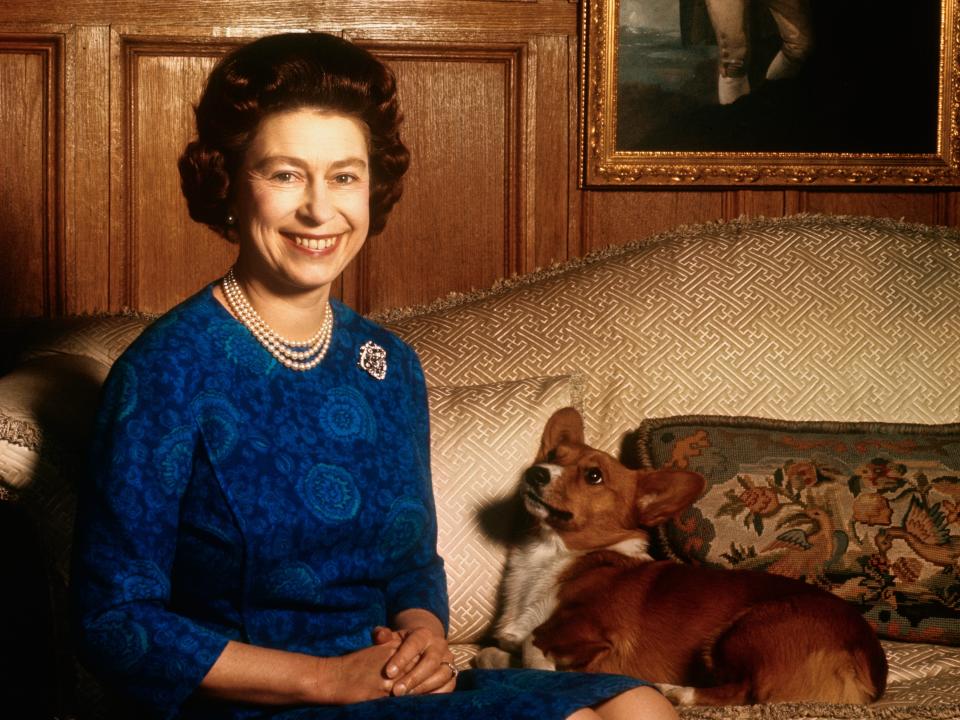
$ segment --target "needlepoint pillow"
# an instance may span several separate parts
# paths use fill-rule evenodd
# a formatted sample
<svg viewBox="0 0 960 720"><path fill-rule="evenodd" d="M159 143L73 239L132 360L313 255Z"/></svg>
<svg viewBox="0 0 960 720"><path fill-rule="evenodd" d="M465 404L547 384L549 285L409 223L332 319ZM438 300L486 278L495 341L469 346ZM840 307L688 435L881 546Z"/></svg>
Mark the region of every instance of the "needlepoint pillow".
<svg viewBox="0 0 960 720"><path fill-rule="evenodd" d="M555 410L565 406L580 406L580 379L566 375L471 386L444 386L428 388L431 429L431 461L438 515L438 547L447 571L451 613L449 638L454 643L476 643L488 634L496 611L499 585L512 532L521 524L522 508L514 496L524 469L534 461L546 421Z"/></svg>
<svg viewBox="0 0 960 720"><path fill-rule="evenodd" d="M701 472L708 482L704 494L693 506L657 531L664 553L680 561L730 568L753 568L806 580L857 604L881 636L895 639L960 645L960 425L927 426L868 423L789 422L751 418L700 416L646 420L637 430L637 451L646 467L674 466Z"/></svg>

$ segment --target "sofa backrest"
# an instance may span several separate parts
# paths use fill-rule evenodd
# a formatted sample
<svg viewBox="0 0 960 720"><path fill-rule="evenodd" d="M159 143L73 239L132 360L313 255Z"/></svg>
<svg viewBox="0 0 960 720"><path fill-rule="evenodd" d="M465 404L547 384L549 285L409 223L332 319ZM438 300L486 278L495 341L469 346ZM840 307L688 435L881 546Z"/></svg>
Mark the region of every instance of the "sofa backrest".
<svg viewBox="0 0 960 720"><path fill-rule="evenodd" d="M419 351L429 384L449 386L479 385L536 376L578 373L582 378L588 441L614 451L622 435L644 418L688 414L748 415L781 419L864 420L933 423L960 421L960 235L956 231L879 219L807 215L688 227L502 284L490 291L444 301L427 308L384 315L381 320Z"/></svg>

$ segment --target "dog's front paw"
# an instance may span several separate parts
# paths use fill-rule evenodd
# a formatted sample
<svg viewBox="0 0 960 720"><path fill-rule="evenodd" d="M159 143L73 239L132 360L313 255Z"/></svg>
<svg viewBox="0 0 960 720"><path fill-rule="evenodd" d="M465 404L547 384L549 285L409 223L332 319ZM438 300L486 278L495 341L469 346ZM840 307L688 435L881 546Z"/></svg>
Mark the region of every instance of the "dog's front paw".
<svg viewBox="0 0 960 720"><path fill-rule="evenodd" d="M526 656L524 658L524 667L540 670L555 671L556 669L556 664L551 660L541 655L537 657L530 658Z"/></svg>
<svg viewBox="0 0 960 720"><path fill-rule="evenodd" d="M529 634L511 630L503 630L495 634L494 639L502 650L512 653L520 653L524 640Z"/></svg>
<svg viewBox="0 0 960 720"><path fill-rule="evenodd" d="M522 667L527 668L552 671L556 670L556 665L554 661L546 656L534 643L533 636L529 636L523 643L522 652Z"/></svg>
<svg viewBox="0 0 960 720"><path fill-rule="evenodd" d="M511 654L497 647L492 646L484 648L478 652L474 659L474 666L483 669L502 669L511 667L513 663Z"/></svg>
<svg viewBox="0 0 960 720"><path fill-rule="evenodd" d="M669 700L674 704L679 706L694 705L695 688L662 683L655 683L654 686Z"/></svg>

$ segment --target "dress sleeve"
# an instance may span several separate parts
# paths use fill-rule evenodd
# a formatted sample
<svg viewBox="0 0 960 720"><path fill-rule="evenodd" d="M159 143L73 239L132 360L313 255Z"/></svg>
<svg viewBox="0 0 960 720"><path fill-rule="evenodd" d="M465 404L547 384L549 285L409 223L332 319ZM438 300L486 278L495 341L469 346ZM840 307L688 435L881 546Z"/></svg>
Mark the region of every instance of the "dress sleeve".
<svg viewBox="0 0 960 720"><path fill-rule="evenodd" d="M91 671L159 718L170 718L197 687L225 647L228 639L171 610L171 570L176 546L180 501L190 477L200 433L185 403L178 404L177 391L156 367L122 358L115 365L105 385L94 433L90 470L81 489L77 517L71 585L74 596L74 622L80 659Z"/></svg>
<svg viewBox="0 0 960 720"><path fill-rule="evenodd" d="M386 600L388 614L391 618L403 610L417 608L428 610L439 618L446 630L449 626L449 612L446 579L443 561L437 552L437 520L430 468L430 437L427 393L425 379L417 356L411 351L411 370L409 374L411 394L409 408L411 419L409 426L413 435L416 473L410 480L414 486L411 492L420 499L427 512L427 522L419 544L415 551L408 556L408 561L398 568L398 573L387 583Z"/></svg>

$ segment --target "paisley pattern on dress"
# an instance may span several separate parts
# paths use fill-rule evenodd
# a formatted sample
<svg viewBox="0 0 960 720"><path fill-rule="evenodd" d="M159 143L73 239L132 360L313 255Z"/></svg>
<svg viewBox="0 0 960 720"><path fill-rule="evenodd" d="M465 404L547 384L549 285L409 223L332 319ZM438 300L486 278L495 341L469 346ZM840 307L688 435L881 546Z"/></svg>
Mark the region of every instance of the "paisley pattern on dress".
<svg viewBox="0 0 960 720"><path fill-rule="evenodd" d="M328 438L341 441L350 440L363 440L372 443L376 438L376 420L369 406L365 401L361 393L350 387L339 387L328 392L323 410L316 419L323 434Z"/></svg>
<svg viewBox="0 0 960 720"><path fill-rule="evenodd" d="M422 506L404 499L400 499L393 504L388 514L386 524L378 543L380 552L392 560L398 560L402 558L420 543L428 527L428 518Z"/></svg>
<svg viewBox="0 0 960 720"><path fill-rule="evenodd" d="M138 623L131 620L121 611L115 611L102 616L89 628L91 645L90 652L94 654L109 655L111 663L121 670L133 669L147 652L149 641L145 629Z"/></svg>
<svg viewBox="0 0 960 720"><path fill-rule="evenodd" d="M161 476L165 487L172 489L176 487L180 469L185 463L189 463L193 455L195 438L188 427L179 427L162 438L157 446L155 454Z"/></svg>
<svg viewBox="0 0 960 720"><path fill-rule="evenodd" d="M77 643L85 665L144 711L141 715L167 719L314 718L560 718L639 683L626 678L543 673L462 673L457 693L419 698L398 698L349 706L278 709L204 700L193 692L231 639L320 656L337 656L370 646L372 629L406 608L425 608L447 623L446 578L436 550L436 524L429 465L429 424L424 376L414 352L393 335L334 301L335 330L326 359L310 372L294 372L280 366L213 297L209 286L167 314L142 334L115 364L106 382L94 435L90 476L80 492L73 563ZM371 341L390 357L390 373L376 382L357 363L359 348Z"/></svg>
<svg viewBox="0 0 960 720"><path fill-rule="evenodd" d="M337 523L349 520L356 516L360 503L360 493L350 473L339 467L325 464L318 464L303 479L299 487L299 494L310 511L324 522Z"/></svg>

